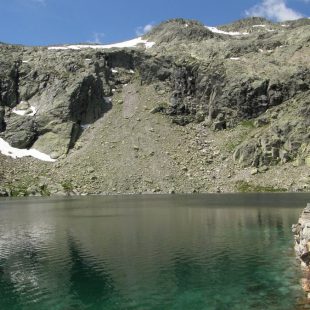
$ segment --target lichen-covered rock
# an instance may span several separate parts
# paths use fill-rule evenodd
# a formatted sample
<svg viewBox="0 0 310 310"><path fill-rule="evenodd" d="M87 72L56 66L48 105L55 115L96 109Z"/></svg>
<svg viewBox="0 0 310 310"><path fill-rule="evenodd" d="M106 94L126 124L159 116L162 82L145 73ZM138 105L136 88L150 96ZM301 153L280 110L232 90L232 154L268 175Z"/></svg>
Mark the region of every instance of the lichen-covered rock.
<svg viewBox="0 0 310 310"><path fill-rule="evenodd" d="M25 117L17 115L12 115L6 122L6 130L4 133L4 137L7 142L12 146L18 148L30 148L33 144L36 138L37 134L36 129L36 125L34 119L30 117Z"/></svg>
<svg viewBox="0 0 310 310"><path fill-rule="evenodd" d="M35 146L38 150L50 153L56 152L62 155L67 153L69 148L73 146L81 130L80 126L92 123L102 116L105 111L109 110L111 104L108 98L111 94L113 79L109 79L110 69L108 61L112 64L117 64L117 57L107 59L106 54L96 52L90 61L87 55L78 53L74 55L64 52L56 53L50 52L43 48L27 48L6 46L0 48L0 66L1 70L0 81L0 107L0 132L5 130L4 137L13 146L21 148ZM17 116L13 113L9 113L4 117L4 107L12 109L16 107L20 109L21 102L26 102L37 110L31 118L26 113L22 116ZM125 55L119 54L120 58L119 63L125 62ZM10 57L5 56L10 53ZM130 54L128 59L132 59Z"/></svg>
<svg viewBox="0 0 310 310"><path fill-rule="evenodd" d="M309 129L310 123L308 115L309 97L310 93L306 92L298 95L294 100L290 100L277 111L276 118L274 112L270 113L268 119L268 114L264 115L263 126L259 126L257 131L253 138L248 139L238 146L234 154L234 159L244 166L251 166L258 167L264 165L268 165L280 163L284 163L299 156L303 160L309 156L310 152L309 146L310 144L310 136ZM260 123L259 118L256 123Z"/></svg>

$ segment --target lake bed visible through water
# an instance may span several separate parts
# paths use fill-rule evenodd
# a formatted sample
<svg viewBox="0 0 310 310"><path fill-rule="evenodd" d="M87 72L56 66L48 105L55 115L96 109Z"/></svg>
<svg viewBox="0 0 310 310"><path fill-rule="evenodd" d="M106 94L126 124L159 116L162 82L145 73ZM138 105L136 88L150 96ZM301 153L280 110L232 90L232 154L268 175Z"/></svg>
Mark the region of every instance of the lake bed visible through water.
<svg viewBox="0 0 310 310"><path fill-rule="evenodd" d="M212 194L206 195L165 195L88 197L62 199L44 198L0 199L0 310L36 310L126 309L139 310L157 309L224 310L245 309L292 310L303 295L299 283L301 272L294 256L291 225L297 222L300 212L310 200L310 194Z"/></svg>

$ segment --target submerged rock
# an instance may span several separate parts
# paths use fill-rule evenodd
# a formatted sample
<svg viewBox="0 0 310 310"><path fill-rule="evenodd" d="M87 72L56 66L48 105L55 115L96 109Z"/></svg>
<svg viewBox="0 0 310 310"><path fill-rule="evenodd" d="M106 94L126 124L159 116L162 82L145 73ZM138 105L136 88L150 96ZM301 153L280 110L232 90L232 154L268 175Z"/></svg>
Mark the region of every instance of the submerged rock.
<svg viewBox="0 0 310 310"><path fill-rule="evenodd" d="M8 197L9 195L9 194L6 189L0 188L0 197Z"/></svg>

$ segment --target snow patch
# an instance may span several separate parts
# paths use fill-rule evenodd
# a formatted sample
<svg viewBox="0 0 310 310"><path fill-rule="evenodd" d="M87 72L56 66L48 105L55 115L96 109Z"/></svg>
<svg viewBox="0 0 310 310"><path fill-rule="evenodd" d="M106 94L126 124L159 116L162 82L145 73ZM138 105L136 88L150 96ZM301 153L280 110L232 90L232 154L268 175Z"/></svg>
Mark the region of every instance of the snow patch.
<svg viewBox="0 0 310 310"><path fill-rule="evenodd" d="M146 48L150 48L154 46L156 42L148 42L147 40L143 40L142 37L140 37L127 41L113 44L105 45L78 45L58 46L54 46L48 47L48 50L78 50L87 48L96 49L104 49L117 48L136 47L140 44L144 44Z"/></svg>
<svg viewBox="0 0 310 310"><path fill-rule="evenodd" d="M118 70L117 70L113 68L111 69L112 73L118 73Z"/></svg>
<svg viewBox="0 0 310 310"><path fill-rule="evenodd" d="M269 32L273 32L276 30L268 29L267 28L266 29L267 25L261 24L259 25L254 25L251 27L256 28L260 28L258 27L263 28L265 28L265 30Z"/></svg>
<svg viewBox="0 0 310 310"><path fill-rule="evenodd" d="M0 152L4 155L9 156L15 159L30 156L38 159L44 161L51 162L55 162L56 160L51 158L50 156L39 151L34 149L20 149L12 147L12 146L1 138L0 139Z"/></svg>
<svg viewBox="0 0 310 310"><path fill-rule="evenodd" d="M84 130L89 128L90 126L90 124L84 124L79 126Z"/></svg>
<svg viewBox="0 0 310 310"><path fill-rule="evenodd" d="M217 29L219 28L214 27L204 26L212 32L215 33L228 35L233 36L247 35L250 34L246 32L240 33L242 32L228 32Z"/></svg>
<svg viewBox="0 0 310 310"><path fill-rule="evenodd" d="M105 101L110 102L112 102L112 98L110 97L104 97Z"/></svg>
<svg viewBox="0 0 310 310"><path fill-rule="evenodd" d="M130 74L134 74L135 73L134 70L130 69L129 72Z"/></svg>
<svg viewBox="0 0 310 310"><path fill-rule="evenodd" d="M269 49L271 50L266 50L264 51L263 49L259 49L259 52L262 53L266 52L269 53L273 52L275 50Z"/></svg>
<svg viewBox="0 0 310 310"><path fill-rule="evenodd" d="M36 108L32 106L29 109L25 110L19 110L15 108L13 108L12 112L18 115L23 116L34 116L37 112ZM26 113L29 112L30 109L31 111L30 113Z"/></svg>
<svg viewBox="0 0 310 310"><path fill-rule="evenodd" d="M232 57L229 59L234 60L240 60L240 57Z"/></svg>

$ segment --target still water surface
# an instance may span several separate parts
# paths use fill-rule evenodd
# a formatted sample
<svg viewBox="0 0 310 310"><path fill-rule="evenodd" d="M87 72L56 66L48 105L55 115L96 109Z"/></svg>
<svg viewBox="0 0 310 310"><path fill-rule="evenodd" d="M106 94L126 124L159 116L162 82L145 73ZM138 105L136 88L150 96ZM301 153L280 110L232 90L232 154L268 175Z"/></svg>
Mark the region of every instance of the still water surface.
<svg viewBox="0 0 310 310"><path fill-rule="evenodd" d="M144 310L153 309L209 309L228 310L241 309L293 309L302 293L298 284L300 275L293 253L293 237L289 227L296 221L301 210L310 199L308 194L237 194L233 195L98 197L72 199L44 199L0 200L0 310L23 309L27 310L138 309Z"/></svg>

